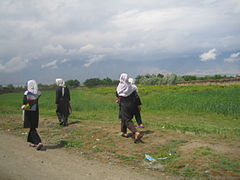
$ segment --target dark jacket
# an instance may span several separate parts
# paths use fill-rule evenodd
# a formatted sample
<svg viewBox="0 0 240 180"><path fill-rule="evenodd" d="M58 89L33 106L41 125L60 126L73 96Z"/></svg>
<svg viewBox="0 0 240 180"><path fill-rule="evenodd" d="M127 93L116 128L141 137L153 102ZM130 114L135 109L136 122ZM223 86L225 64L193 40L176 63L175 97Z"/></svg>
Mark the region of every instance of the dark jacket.
<svg viewBox="0 0 240 180"><path fill-rule="evenodd" d="M26 128L38 128L39 118L39 112L38 101L39 97L35 100L34 101L35 106L36 104L36 109L37 110L33 111L24 110L24 123L23 127ZM23 99L23 103L24 105L28 104L32 104L34 102L32 101L27 100L27 92L28 94L27 90L24 94Z"/></svg>
<svg viewBox="0 0 240 180"><path fill-rule="evenodd" d="M141 101L139 97L137 92L135 90L132 94L127 97L118 97L120 101L120 116L122 120L127 120L127 121L132 119L134 114L136 110L136 107L140 105L141 105Z"/></svg>
<svg viewBox="0 0 240 180"><path fill-rule="evenodd" d="M57 87L56 92L56 101L55 101L57 105L57 110L55 111L61 113L65 115L69 115L70 113L70 93L68 87ZM62 95L62 88L64 88L64 95Z"/></svg>

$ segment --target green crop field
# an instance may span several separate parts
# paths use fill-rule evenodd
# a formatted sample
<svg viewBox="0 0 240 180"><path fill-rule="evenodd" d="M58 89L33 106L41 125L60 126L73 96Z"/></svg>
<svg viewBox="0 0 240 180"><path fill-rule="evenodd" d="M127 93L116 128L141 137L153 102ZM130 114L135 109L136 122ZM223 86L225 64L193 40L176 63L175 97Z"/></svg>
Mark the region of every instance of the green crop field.
<svg viewBox="0 0 240 180"><path fill-rule="evenodd" d="M142 162L145 153L151 154L152 156L160 158L171 155L168 159L161 162L157 162L159 166L150 167L157 171L190 178L195 177L200 178L205 177L210 178L215 176L220 178L223 174L227 178L240 178L240 158L235 154L240 152L240 85L196 85L182 86L172 85L170 86L139 86L139 94L142 101L142 116L145 129L141 130L144 134L143 141L145 140L144 144L129 144L129 140L121 139L118 133L120 128L118 116L118 110L119 106L115 102L116 99L115 94L116 87L83 88L71 90L71 103L73 112L70 117L69 121L71 125L65 128L58 126L55 111L55 91L43 91L39 101L41 121L40 133L47 143L61 143L67 148L74 148L89 155L94 154L99 157L106 153L113 158L125 163L136 166L140 168L145 167L146 162ZM21 108L23 93L0 94L0 121L1 129L10 129L16 134L22 132L21 120L15 118L21 118ZM224 149L230 149L227 153L220 152L218 146ZM102 140L96 142L91 139L91 137L97 138ZM130 148L132 151L126 150L126 147ZM103 158L98 158L104 162ZM205 161L202 165L198 164Z"/></svg>
<svg viewBox="0 0 240 180"><path fill-rule="evenodd" d="M139 86L139 94L143 103L142 110L142 114L145 120L145 124L156 127L156 125L160 127L165 126L166 128L193 131L197 133L228 133L225 135L240 135L239 129L240 113L240 86L238 85L227 86L211 85L200 86L196 85L197 86ZM72 118L84 120L88 120L106 123L111 123L117 121L118 106L115 102L115 87L105 87L101 88L84 88L71 90L71 103L73 111ZM1 113L19 113L22 100L22 93L11 93L0 95L1 104L0 102ZM55 91L43 91L39 102L40 106L41 115L55 116ZM164 116L172 116L172 119L164 119ZM161 120L157 119L161 116Z"/></svg>

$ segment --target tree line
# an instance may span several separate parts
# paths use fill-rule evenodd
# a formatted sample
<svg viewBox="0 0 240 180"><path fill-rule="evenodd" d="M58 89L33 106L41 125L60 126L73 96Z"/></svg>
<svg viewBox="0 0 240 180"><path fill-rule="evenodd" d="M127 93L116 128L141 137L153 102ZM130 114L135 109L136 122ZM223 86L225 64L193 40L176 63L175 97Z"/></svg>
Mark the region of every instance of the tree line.
<svg viewBox="0 0 240 180"><path fill-rule="evenodd" d="M138 75L135 79L135 83L141 85L171 85L184 81L207 80L217 80L221 79L230 78L240 77L239 75L233 76L221 75L215 74L217 75L207 76L203 76L201 77L193 75L187 75L179 76L175 74L171 73L173 74L165 74L167 75L159 74L154 74ZM108 77L103 79L95 78L86 79L82 84L77 79L73 80L66 80L65 85L71 88L76 88L82 86L90 87L103 86L110 86L117 85L119 81L117 80L113 80ZM0 85L0 92L7 92L20 91L25 89L26 87L22 86L17 87L11 84L10 84L6 86L4 86ZM49 84L49 85L39 83L41 84L38 84L39 89L52 89L56 88L56 84Z"/></svg>
<svg viewBox="0 0 240 180"><path fill-rule="evenodd" d="M220 75L216 74L216 75L201 76L201 77L193 75L187 75L179 76L175 74L171 73L173 74L165 74L167 75L159 74L154 74L138 75L135 79L136 84L149 85L169 85L176 84L179 82L186 81L205 80L216 80L228 78L234 78L234 76ZM239 75L236 75L236 77L239 77Z"/></svg>

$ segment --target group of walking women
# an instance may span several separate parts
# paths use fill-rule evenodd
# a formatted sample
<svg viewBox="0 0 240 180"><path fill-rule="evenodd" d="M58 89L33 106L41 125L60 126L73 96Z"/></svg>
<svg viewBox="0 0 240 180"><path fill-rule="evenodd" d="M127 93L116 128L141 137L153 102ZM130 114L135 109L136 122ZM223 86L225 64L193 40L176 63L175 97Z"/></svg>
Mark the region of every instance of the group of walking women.
<svg viewBox="0 0 240 180"><path fill-rule="evenodd" d="M116 93L117 98L118 96L117 102L119 105L119 117L121 120L121 127L122 137L123 137L127 138L131 136L127 133L127 128L131 131L134 136L134 142L136 143L140 141L143 135L136 129L132 120L135 115L136 119L139 127L143 128L144 127L142 123L140 114L141 106L141 101L138 95L138 91L137 87L133 84L133 79L130 79L126 73L122 73L120 77L119 82Z"/></svg>
<svg viewBox="0 0 240 180"><path fill-rule="evenodd" d="M134 141L135 143L139 142L143 135L136 129L132 120L133 116L136 118L139 128L145 127L142 125L140 113L141 108L141 101L139 97L137 91L137 87L133 83L133 79L130 79L126 73L122 73L120 77L120 81L117 88L116 92L116 96L119 97L117 101L119 105L119 117L121 120L121 127L122 137L128 138L130 134L126 133L128 128L134 136ZM27 90L24 92L22 109L24 114L24 123L23 127L30 129L28 133L27 141L30 143L29 147L34 147L38 150L41 150L43 146L41 139L36 129L39 123L39 108L38 101L41 95L41 91L38 91L38 86L35 80L29 80L27 83ZM64 79L59 78L55 80L57 85L56 92L56 98L55 102L57 106L56 111L60 126L68 126L68 117L71 113L70 98L70 94L69 90L65 85Z"/></svg>
<svg viewBox="0 0 240 180"><path fill-rule="evenodd" d="M36 129L37 127L38 129L39 119L39 110L38 101L41 95L41 91L38 91L38 86L35 80L29 80L27 83L27 90L24 92L22 110L23 108L24 118L24 128L30 128L27 139L28 142L30 142L30 147L34 147L38 150L41 150L43 146L41 139ZM57 88L56 91L56 106L57 104L56 112L60 125L65 126L69 125L68 124L68 117L70 113L70 94L69 90L65 85L64 80L59 78L60 79L56 79Z"/></svg>

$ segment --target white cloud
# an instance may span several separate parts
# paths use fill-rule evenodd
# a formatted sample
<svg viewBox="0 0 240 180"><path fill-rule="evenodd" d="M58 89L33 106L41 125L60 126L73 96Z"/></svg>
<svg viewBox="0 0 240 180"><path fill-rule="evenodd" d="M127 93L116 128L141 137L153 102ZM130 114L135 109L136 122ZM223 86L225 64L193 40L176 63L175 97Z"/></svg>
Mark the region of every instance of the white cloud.
<svg viewBox="0 0 240 180"><path fill-rule="evenodd" d="M58 65L61 64L66 63L71 61L71 59L65 58L61 60L54 60L45 64L43 64L42 63L41 68L58 68Z"/></svg>
<svg viewBox="0 0 240 180"><path fill-rule="evenodd" d="M204 8L200 7L189 6L181 7L158 8L150 9L132 10L126 11L115 16L113 16L110 22L115 29L115 33L118 33L124 35L120 41L126 44L123 45L127 46L131 43L142 43L146 44L146 50L150 52L153 51L160 50L163 52L187 52L201 48L208 48L212 46L219 47L218 41L220 41L221 34L219 37L217 27L230 26L227 22L228 17L224 15L224 19L217 15L215 10L209 7ZM218 33L211 33L213 32L208 30L210 29ZM209 37L205 41L205 36ZM137 51L141 52L140 47Z"/></svg>
<svg viewBox="0 0 240 180"><path fill-rule="evenodd" d="M140 74L170 74L173 73L167 70L161 69L157 67L141 67L137 69L139 70L138 71L142 73Z"/></svg>
<svg viewBox="0 0 240 180"><path fill-rule="evenodd" d="M202 54L199 56L200 60L201 61L205 62L211 60L215 60L217 55L216 53L216 49L214 48L212 49L211 49L207 52Z"/></svg>
<svg viewBox="0 0 240 180"><path fill-rule="evenodd" d="M115 59L116 66L121 63L117 60L140 62L136 64L136 69L144 66L149 67L156 61L168 71L175 69L179 69L179 73L183 72L183 68L178 68L175 60L187 53L188 57L184 63L193 71L195 68L193 64L194 58L192 58L200 55L195 53L200 51L206 52L199 56L201 61L213 60L217 58L218 53L206 51L213 48L217 49L219 53L233 52L240 47L239 22L240 16L240 4L239 0L225 0L220 1L212 0L197 1L191 0L184 1L174 0L140 0L102 1L100 4L98 0L85 1L81 0L68 0L70 1L59 0L25 1L13 0L11 1L0 1L0 34L1 38L0 45L0 59L10 59L14 57L23 57L35 62L23 62L16 65L12 70L20 69L41 62L43 68L53 68L60 67L67 64L71 59L83 61L84 67L89 67L94 63L98 61L102 61L104 56L106 60ZM0 61L0 71L3 72L9 71L4 68L13 62ZM66 73L73 74L71 67L74 67L77 61L72 61ZM227 65L234 65L234 63L220 63L220 61L211 61L216 65L224 66ZM236 61L237 58L229 56L224 62ZM104 74L101 71L101 62L98 69L94 74ZM31 66L37 74L40 70L35 66ZM207 68L208 63L200 63L203 67ZM158 70L149 70L149 72L158 72ZM1 76L0 81L7 79ZM111 72L116 71L112 68Z"/></svg>
<svg viewBox="0 0 240 180"><path fill-rule="evenodd" d="M95 48L94 45L90 44L88 44L80 48L80 52L88 52L94 49Z"/></svg>
<svg viewBox="0 0 240 180"><path fill-rule="evenodd" d="M240 52L235 53L231 54L228 58L224 59L225 62L233 62L240 61Z"/></svg>
<svg viewBox="0 0 240 180"><path fill-rule="evenodd" d="M70 62L71 60L67 58L63 58L65 59L61 60L61 64L62 63Z"/></svg>
<svg viewBox="0 0 240 180"><path fill-rule="evenodd" d="M15 57L11 59L5 63L0 63L0 71L3 72L14 72L19 71L23 69L27 66L29 61L28 59L24 59L20 57Z"/></svg>
<svg viewBox="0 0 240 180"><path fill-rule="evenodd" d="M188 29L194 27L199 26L199 24L192 24L188 22L183 25L180 24L184 22L184 20L191 20L192 17L186 16L192 13L194 11L199 11L199 9L195 8L165 8L165 9L143 10L130 10L117 15L113 17L111 23L120 29L126 32L133 31L139 31L152 33L153 32L165 30L171 30L174 26L175 30L180 29ZM180 21L181 23L177 22Z"/></svg>
<svg viewBox="0 0 240 180"><path fill-rule="evenodd" d="M42 48L42 52L45 54L54 54L59 55L63 54L64 55L67 51L68 50L64 49L62 45L57 45L55 46L51 44L49 45L48 45Z"/></svg>
<svg viewBox="0 0 240 180"><path fill-rule="evenodd" d="M239 68L235 67L218 67L216 68L211 68L197 69L193 71L185 73L185 74L192 75L202 76L211 75L221 74L224 75L235 75L240 73Z"/></svg>
<svg viewBox="0 0 240 180"><path fill-rule="evenodd" d="M41 68L58 68L57 64L58 60L54 60L50 62L42 65Z"/></svg>
<svg viewBox="0 0 240 180"><path fill-rule="evenodd" d="M84 64L84 67L88 67L92 65L94 63L102 60L104 56L105 55L96 55L87 60L87 63Z"/></svg>
<svg viewBox="0 0 240 180"><path fill-rule="evenodd" d="M167 52L185 52L194 49L214 47L218 48L220 44L224 45L227 43L216 43L225 36L230 34L234 37L228 41L227 48L235 44L234 46L239 44L238 38L235 38L236 33L228 32L237 28L238 24L237 18L239 14L238 10L239 4L237 1L223 2L210 1L198 2L186 1L188 2L170 1L172 2L151 0L151 2L141 1L132 1L124 0L120 2L105 2L97 5L95 0L88 2L71 0L67 3L56 0L50 3L45 0L36 3L31 2L25 3L14 1L11 3L2 3L0 15L4 15L4 21L2 29L8 37L5 42L22 43L27 37L27 44L34 44L31 49L17 44L15 49L20 49L23 47L31 52L42 50L42 54L53 55L68 55L77 54L82 52L86 53L90 52L94 54L105 54L104 50L111 54L126 53L126 49L130 52L139 53L143 49L136 44L145 44L144 52L149 52L161 50ZM112 48L116 42L123 45L117 49ZM102 8L107 11L98 11ZM28 8L24 8L28 4ZM133 49L132 47L138 47Z"/></svg>
<svg viewBox="0 0 240 180"><path fill-rule="evenodd" d="M53 45L51 44L43 47L41 52L42 52L41 56L66 56L77 55L81 53L82 52L81 49L73 48L65 48L61 45L59 44L57 45ZM90 48L88 48L88 45L83 47L83 53L86 49L86 51L90 50Z"/></svg>

